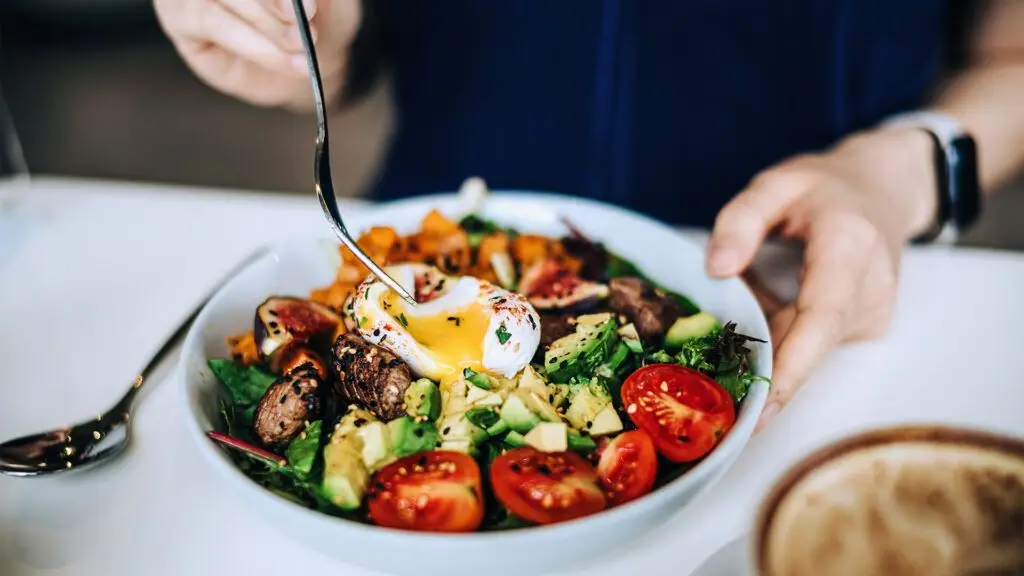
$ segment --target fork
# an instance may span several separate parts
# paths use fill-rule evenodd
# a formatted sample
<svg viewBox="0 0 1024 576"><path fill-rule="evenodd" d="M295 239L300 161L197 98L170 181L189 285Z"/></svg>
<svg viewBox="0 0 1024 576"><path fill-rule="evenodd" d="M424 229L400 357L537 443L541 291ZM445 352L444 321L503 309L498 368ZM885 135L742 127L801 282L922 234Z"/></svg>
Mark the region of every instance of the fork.
<svg viewBox="0 0 1024 576"><path fill-rule="evenodd" d="M327 116L324 101L323 85L308 20L301 0L293 0L296 19L301 35L307 58L307 64L313 93L317 123L317 134L314 167L314 180L315 190L326 218L341 242L379 279L412 306L417 304L413 296L403 287L385 272L359 247L346 228L338 207L331 177Z"/></svg>

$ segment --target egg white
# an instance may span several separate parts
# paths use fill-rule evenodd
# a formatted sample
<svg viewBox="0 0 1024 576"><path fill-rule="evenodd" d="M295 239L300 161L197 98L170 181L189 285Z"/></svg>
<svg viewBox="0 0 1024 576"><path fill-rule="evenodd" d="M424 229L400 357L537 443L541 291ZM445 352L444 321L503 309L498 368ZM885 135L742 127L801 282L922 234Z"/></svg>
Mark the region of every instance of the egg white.
<svg viewBox="0 0 1024 576"><path fill-rule="evenodd" d="M438 295L429 301L413 306L404 303L383 283L371 276L358 289L354 303L354 313L359 333L367 340L390 350L407 363L415 375L441 381L461 373L466 367L509 378L513 377L529 364L540 344L540 320L536 311L523 296L472 276L452 277L446 276L434 267L422 264L403 264L387 267L386 272L411 293L415 293L417 277L426 278L435 286L441 284ZM431 343L417 341L411 332L429 326Z"/></svg>

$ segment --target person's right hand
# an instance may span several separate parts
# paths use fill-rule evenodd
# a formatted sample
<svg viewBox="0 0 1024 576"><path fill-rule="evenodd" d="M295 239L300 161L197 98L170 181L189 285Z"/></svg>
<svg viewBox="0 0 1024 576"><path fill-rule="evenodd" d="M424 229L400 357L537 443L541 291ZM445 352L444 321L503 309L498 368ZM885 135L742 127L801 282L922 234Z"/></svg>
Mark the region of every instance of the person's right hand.
<svg viewBox="0 0 1024 576"><path fill-rule="evenodd" d="M312 100L305 58L291 0L153 0L160 23L186 62L199 78L217 90L256 105L310 108ZM303 0L306 12L310 20L327 101L334 102L342 88L349 47L361 23L360 0Z"/></svg>

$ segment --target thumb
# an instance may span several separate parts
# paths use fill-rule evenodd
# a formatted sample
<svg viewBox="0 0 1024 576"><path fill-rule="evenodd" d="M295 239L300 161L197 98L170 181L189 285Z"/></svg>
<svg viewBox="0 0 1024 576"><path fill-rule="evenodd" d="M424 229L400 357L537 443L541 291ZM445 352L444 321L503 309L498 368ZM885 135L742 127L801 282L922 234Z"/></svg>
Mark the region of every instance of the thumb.
<svg viewBox="0 0 1024 576"><path fill-rule="evenodd" d="M709 274L715 277L730 277L738 274L748 267L768 233L780 220L785 211L807 188L806 179L782 170L774 170L762 174L757 177L719 212L709 242L706 266Z"/></svg>

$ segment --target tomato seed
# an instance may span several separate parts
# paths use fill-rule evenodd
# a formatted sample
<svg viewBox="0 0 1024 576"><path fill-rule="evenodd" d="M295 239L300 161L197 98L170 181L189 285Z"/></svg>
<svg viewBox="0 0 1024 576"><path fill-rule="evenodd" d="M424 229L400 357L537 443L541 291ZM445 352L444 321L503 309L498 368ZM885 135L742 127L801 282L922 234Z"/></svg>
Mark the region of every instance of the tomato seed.
<svg viewBox="0 0 1024 576"><path fill-rule="evenodd" d="M627 413L630 414L634 414L637 410L637 406L635 403L631 403L627 408Z"/></svg>
<svg viewBox="0 0 1024 576"><path fill-rule="evenodd" d="M662 381L660 385L660 389L665 392L668 392L668 385L666 381Z"/></svg>
<svg viewBox="0 0 1024 576"><path fill-rule="evenodd" d="M550 494L545 494L541 501L542 508L549 509L554 505L554 497Z"/></svg>

